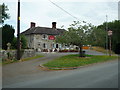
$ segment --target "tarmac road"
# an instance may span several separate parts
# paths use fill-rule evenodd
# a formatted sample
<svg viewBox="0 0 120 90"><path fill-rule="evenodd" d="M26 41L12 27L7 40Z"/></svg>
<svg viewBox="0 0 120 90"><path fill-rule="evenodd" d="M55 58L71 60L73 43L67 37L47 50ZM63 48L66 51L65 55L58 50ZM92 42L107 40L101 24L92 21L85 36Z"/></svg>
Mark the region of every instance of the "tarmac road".
<svg viewBox="0 0 120 90"><path fill-rule="evenodd" d="M3 66L3 88L117 88L118 86L118 62L117 60L104 63L101 63L83 67L75 70L71 70L53 71L43 71L37 66L40 64L58 57L66 54L61 54L53 53L51 54L47 54L47 56L40 59L32 60L23 62L15 63ZM70 53L66 53L68 54Z"/></svg>

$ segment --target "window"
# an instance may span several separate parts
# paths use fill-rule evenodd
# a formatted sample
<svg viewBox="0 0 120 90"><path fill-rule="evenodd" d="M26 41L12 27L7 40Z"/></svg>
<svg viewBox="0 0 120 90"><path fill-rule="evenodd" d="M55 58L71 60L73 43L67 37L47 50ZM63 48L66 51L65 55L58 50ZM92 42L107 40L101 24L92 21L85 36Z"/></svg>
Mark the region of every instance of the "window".
<svg viewBox="0 0 120 90"><path fill-rule="evenodd" d="M43 38L42 36L43 39L47 39L47 35L43 34Z"/></svg>
<svg viewBox="0 0 120 90"><path fill-rule="evenodd" d="M52 44L53 49L54 48L54 44Z"/></svg>
<svg viewBox="0 0 120 90"><path fill-rule="evenodd" d="M58 48L58 44L56 44L56 48Z"/></svg>
<svg viewBox="0 0 120 90"><path fill-rule="evenodd" d="M43 48L46 48L46 44L44 42L43 44Z"/></svg>

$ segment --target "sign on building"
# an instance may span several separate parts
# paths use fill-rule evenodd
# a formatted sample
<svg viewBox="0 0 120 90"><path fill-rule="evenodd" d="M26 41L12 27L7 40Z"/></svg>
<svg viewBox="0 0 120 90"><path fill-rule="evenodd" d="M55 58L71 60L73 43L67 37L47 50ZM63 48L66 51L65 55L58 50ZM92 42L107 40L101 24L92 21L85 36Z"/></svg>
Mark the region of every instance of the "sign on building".
<svg viewBox="0 0 120 90"><path fill-rule="evenodd" d="M55 36L50 35L48 38L50 40L55 40Z"/></svg>

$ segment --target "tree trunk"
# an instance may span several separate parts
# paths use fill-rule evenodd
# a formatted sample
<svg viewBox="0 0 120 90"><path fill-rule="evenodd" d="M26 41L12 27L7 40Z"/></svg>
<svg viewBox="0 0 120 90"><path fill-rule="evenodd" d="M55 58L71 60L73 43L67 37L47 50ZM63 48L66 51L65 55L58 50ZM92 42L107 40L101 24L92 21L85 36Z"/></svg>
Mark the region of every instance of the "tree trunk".
<svg viewBox="0 0 120 90"><path fill-rule="evenodd" d="M79 46L80 51L79 49L79 57L83 57L82 45L81 43Z"/></svg>

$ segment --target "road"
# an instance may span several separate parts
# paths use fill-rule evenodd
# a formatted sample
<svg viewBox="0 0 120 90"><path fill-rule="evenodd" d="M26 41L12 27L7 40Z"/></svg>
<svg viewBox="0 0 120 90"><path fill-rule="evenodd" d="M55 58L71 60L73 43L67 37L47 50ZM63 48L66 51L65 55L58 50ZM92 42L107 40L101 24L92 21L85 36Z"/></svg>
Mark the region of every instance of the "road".
<svg viewBox="0 0 120 90"><path fill-rule="evenodd" d="M67 54L58 54L52 53L54 54L47 54L47 56L40 59L32 60L23 62L15 63L3 66L3 88L117 88L118 86L118 61L116 60L104 63L95 64L87 66L85 66L81 68L73 70L69 70L53 71L45 71L41 70L38 66L39 64L44 63L55 58L57 58L60 56L65 55ZM90 53L90 51L86 52L89 53Z"/></svg>

